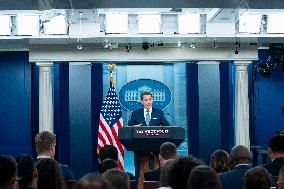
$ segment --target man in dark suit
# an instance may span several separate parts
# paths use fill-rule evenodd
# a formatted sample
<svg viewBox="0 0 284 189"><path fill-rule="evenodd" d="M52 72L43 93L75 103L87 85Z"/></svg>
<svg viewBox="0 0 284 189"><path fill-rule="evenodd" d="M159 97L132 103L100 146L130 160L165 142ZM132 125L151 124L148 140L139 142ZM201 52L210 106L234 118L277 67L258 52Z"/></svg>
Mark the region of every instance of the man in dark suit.
<svg viewBox="0 0 284 189"><path fill-rule="evenodd" d="M159 181L160 179L160 174L161 168L167 161L171 159L175 159L178 157L177 152L177 147L174 143L168 142L164 142L160 147L159 157L160 167L156 169L148 171L144 173L144 177L145 181Z"/></svg>
<svg viewBox="0 0 284 189"><path fill-rule="evenodd" d="M130 126L166 126L170 125L166 118L165 117L163 111L152 107L153 102L152 99L152 94L149 92L143 92L140 97L143 108L141 108L132 112L131 117L127 125ZM138 179L140 172L140 156L135 153L134 155L135 173L136 180L138 180ZM154 161L150 159L150 168L154 167L152 166Z"/></svg>
<svg viewBox="0 0 284 189"><path fill-rule="evenodd" d="M170 124L169 123L165 117L163 111L152 107L153 102L152 99L152 94L148 92L145 92L141 94L141 103L142 103L144 107L137 110L133 111L130 119L128 123L128 126L138 125L143 126L167 126Z"/></svg>
<svg viewBox="0 0 284 189"><path fill-rule="evenodd" d="M243 177L246 171L252 167L249 164L251 160L251 159L248 148L244 146L240 145L234 147L231 151L230 156L230 164L231 170L220 174L219 175L221 181L223 186L223 189L243 189L244 185L243 181Z"/></svg>
<svg viewBox="0 0 284 189"><path fill-rule="evenodd" d="M36 163L42 159L46 158L50 158L54 159L55 151L56 140L56 136L53 134L47 131L42 131L44 132L38 133L35 137L35 145L36 151L38 155L36 161L35 159L35 163ZM74 178L73 174L69 168L68 165L64 165L60 164L60 165L64 179L67 180L74 180Z"/></svg>
<svg viewBox="0 0 284 189"><path fill-rule="evenodd" d="M278 176L280 168L283 166L284 166L284 137L280 135L278 135L273 137L269 140L268 149L268 154L271 161L271 162L263 166L268 170L268 172L274 176Z"/></svg>

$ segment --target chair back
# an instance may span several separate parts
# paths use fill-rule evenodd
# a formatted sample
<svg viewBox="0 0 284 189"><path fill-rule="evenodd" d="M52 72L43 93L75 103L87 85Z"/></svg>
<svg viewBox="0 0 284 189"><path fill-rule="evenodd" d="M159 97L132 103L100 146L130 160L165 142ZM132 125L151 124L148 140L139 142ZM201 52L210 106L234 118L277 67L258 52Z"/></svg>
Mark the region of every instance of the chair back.
<svg viewBox="0 0 284 189"><path fill-rule="evenodd" d="M143 184L143 189L156 189L160 187L160 182L158 181L144 181Z"/></svg>
<svg viewBox="0 0 284 189"><path fill-rule="evenodd" d="M75 184L76 180L66 180L64 181L65 185L65 189L72 189L73 185Z"/></svg>

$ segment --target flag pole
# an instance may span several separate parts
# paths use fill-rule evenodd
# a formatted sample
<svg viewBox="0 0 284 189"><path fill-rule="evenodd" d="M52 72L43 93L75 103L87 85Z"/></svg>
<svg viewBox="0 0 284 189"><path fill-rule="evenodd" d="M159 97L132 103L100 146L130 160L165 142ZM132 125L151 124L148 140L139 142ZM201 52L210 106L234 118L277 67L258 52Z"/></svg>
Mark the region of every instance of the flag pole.
<svg viewBox="0 0 284 189"><path fill-rule="evenodd" d="M110 81L112 85L113 86L114 86L114 82L113 75L114 70L118 69L117 68L117 65L115 64L110 64L112 63L108 64L108 69L110 73Z"/></svg>

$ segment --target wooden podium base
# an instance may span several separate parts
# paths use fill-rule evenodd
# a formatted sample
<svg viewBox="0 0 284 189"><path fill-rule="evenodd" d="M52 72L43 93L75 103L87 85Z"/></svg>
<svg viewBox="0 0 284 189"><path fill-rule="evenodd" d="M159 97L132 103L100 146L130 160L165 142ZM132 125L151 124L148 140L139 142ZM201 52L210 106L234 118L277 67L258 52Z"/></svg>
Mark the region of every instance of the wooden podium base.
<svg viewBox="0 0 284 189"><path fill-rule="evenodd" d="M159 157L158 155L153 153L154 152L144 152L140 153L140 174L139 176L137 189L143 189L143 184L145 179L144 178L144 173L149 170L150 160L149 160L150 158L148 157L154 156L154 169L159 168Z"/></svg>

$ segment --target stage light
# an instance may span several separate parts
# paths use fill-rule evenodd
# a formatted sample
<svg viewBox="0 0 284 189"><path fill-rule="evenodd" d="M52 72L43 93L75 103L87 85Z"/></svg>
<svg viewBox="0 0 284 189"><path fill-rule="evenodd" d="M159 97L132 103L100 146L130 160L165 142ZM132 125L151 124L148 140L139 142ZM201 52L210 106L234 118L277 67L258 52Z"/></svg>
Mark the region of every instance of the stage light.
<svg viewBox="0 0 284 189"><path fill-rule="evenodd" d="M196 48L196 44L194 43L193 43L189 46L192 48Z"/></svg>
<svg viewBox="0 0 284 189"><path fill-rule="evenodd" d="M149 43L147 42L143 42L142 45L142 49L145 50L149 49Z"/></svg>
<svg viewBox="0 0 284 189"><path fill-rule="evenodd" d="M129 52L130 52L131 46L130 42L128 45L125 45L126 51Z"/></svg>

